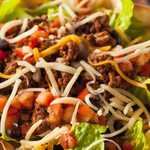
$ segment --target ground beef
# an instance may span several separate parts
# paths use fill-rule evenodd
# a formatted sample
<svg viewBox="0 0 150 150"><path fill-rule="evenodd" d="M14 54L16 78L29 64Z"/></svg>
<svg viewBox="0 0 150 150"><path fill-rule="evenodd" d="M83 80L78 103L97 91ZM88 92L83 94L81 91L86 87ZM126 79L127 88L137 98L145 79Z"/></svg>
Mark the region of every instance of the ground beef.
<svg viewBox="0 0 150 150"><path fill-rule="evenodd" d="M34 123L41 119L45 119L47 116L48 115L46 110L45 107L40 106L39 104L35 103L34 108L32 115L32 123Z"/></svg>
<svg viewBox="0 0 150 150"><path fill-rule="evenodd" d="M83 25L76 29L76 33L80 35L82 34L84 38L88 41L94 46L104 46L108 45L115 46L117 43L116 34L114 34L114 31L112 31L109 25L109 17L107 16L103 16L98 18L97 18L93 21L84 25ZM80 19L81 21L81 18Z"/></svg>
<svg viewBox="0 0 150 150"><path fill-rule="evenodd" d="M79 48L77 44L73 42L69 42L65 45L60 47L60 52L59 50L60 56L62 56L65 60L69 61L72 61L76 59L78 55L79 51Z"/></svg>

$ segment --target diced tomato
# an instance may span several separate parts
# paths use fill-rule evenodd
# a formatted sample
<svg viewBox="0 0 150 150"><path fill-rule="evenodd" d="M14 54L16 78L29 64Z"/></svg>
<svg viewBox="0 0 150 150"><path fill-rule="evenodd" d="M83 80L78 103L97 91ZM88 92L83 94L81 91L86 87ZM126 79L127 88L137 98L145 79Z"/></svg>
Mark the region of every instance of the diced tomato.
<svg viewBox="0 0 150 150"><path fill-rule="evenodd" d="M7 128L12 128L13 124L18 121L19 115L15 114L16 115L7 115L6 124L6 128L9 129Z"/></svg>
<svg viewBox="0 0 150 150"><path fill-rule="evenodd" d="M55 28L60 27L60 22L58 18L54 19L50 24L50 28Z"/></svg>
<svg viewBox="0 0 150 150"><path fill-rule="evenodd" d="M8 111L8 115L14 115L18 114L18 109L17 109L12 106L11 105Z"/></svg>
<svg viewBox="0 0 150 150"><path fill-rule="evenodd" d="M146 64L142 66L140 72L141 75L144 76L150 76L150 64Z"/></svg>
<svg viewBox="0 0 150 150"><path fill-rule="evenodd" d="M0 96L0 112L2 112L5 105L7 101L7 97L5 96Z"/></svg>
<svg viewBox="0 0 150 150"><path fill-rule="evenodd" d="M12 102L12 104L11 105L15 108L19 110L21 109L21 104L16 97Z"/></svg>
<svg viewBox="0 0 150 150"><path fill-rule="evenodd" d="M44 91L40 93L36 99L36 102L41 105L44 106L49 106L49 105L53 99L53 95L49 92L48 91Z"/></svg>
<svg viewBox="0 0 150 150"><path fill-rule="evenodd" d="M27 109L32 109L33 103L35 96L34 98L34 93L32 92L26 91L24 92L19 95L18 96L17 98L21 105L22 106Z"/></svg>
<svg viewBox="0 0 150 150"><path fill-rule="evenodd" d="M72 115L74 111L75 107L71 105L69 106L67 106L64 111L63 119L66 123L70 123L70 121L72 117Z"/></svg>
<svg viewBox="0 0 150 150"><path fill-rule="evenodd" d="M59 125L62 119L63 113L63 109L61 104L58 104L54 105L50 105L48 108L49 115L48 119L49 123L55 126Z"/></svg>
<svg viewBox="0 0 150 150"><path fill-rule="evenodd" d="M28 130L30 129L30 125L28 123L24 123L26 124L21 125L21 132L22 136L25 136Z"/></svg>
<svg viewBox="0 0 150 150"><path fill-rule="evenodd" d="M107 125L107 118L104 116L99 116L98 119L98 123L101 125L105 125L103 126Z"/></svg>
<svg viewBox="0 0 150 150"><path fill-rule="evenodd" d="M7 56L7 53L2 50L0 50L0 60L4 60Z"/></svg>
<svg viewBox="0 0 150 150"><path fill-rule="evenodd" d="M84 100L87 94L89 94L88 90L87 89L86 87L85 89L84 89L79 93L78 98L82 100Z"/></svg>
<svg viewBox="0 0 150 150"><path fill-rule="evenodd" d="M131 144L126 142L123 144L123 150L133 150L133 148Z"/></svg>
<svg viewBox="0 0 150 150"><path fill-rule="evenodd" d="M94 117L95 119L95 112L87 105L81 105L78 110L78 117L80 121L84 121L87 122L93 119Z"/></svg>
<svg viewBox="0 0 150 150"><path fill-rule="evenodd" d="M106 145L106 149L109 150L117 150L117 148L113 143L107 142Z"/></svg>
<svg viewBox="0 0 150 150"><path fill-rule="evenodd" d="M125 61L127 62L123 62L119 64L120 69L124 72L128 72L133 70L133 66L131 62L129 61Z"/></svg>
<svg viewBox="0 0 150 150"><path fill-rule="evenodd" d="M65 149L67 149L74 148L77 144L77 142L74 136L70 133L67 133L63 135L59 140L60 145Z"/></svg>
<svg viewBox="0 0 150 150"><path fill-rule="evenodd" d="M14 51L16 56L20 58L23 58L25 54L23 52L20 48L16 48Z"/></svg>

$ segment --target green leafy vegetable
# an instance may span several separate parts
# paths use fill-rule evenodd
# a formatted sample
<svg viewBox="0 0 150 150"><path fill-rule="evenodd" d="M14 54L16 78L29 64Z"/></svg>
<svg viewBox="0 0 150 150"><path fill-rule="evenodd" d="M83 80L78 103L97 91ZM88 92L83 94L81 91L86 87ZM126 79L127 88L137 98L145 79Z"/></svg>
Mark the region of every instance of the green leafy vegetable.
<svg viewBox="0 0 150 150"><path fill-rule="evenodd" d="M149 150L149 145L147 140L143 132L143 120L140 118L134 125L130 131L129 135L131 136L131 141L134 147L134 150Z"/></svg>
<svg viewBox="0 0 150 150"><path fill-rule="evenodd" d="M146 89L148 90L137 87L133 87L129 89L129 91L140 99L144 101L146 103L150 102L150 90ZM138 76L136 79L136 80L148 85L150 85L150 78L146 78Z"/></svg>
<svg viewBox="0 0 150 150"><path fill-rule="evenodd" d="M48 11L48 20L52 20L58 16L58 7L52 7L54 8L49 8Z"/></svg>
<svg viewBox="0 0 150 150"><path fill-rule="evenodd" d="M131 23L131 19L133 16L134 2L133 4L132 0L120 0L122 5L122 8L119 14L115 20L114 18L115 24L114 22L114 27L117 28L118 26L123 30L125 30L123 31L127 30Z"/></svg>
<svg viewBox="0 0 150 150"><path fill-rule="evenodd" d="M3 0L1 5L0 6L0 21L4 21L5 17L13 13L17 6L20 4L21 0Z"/></svg>
<svg viewBox="0 0 150 150"><path fill-rule="evenodd" d="M11 14L7 17L7 21L15 19L21 19L28 18L32 18L32 16L27 13L24 8L20 7L17 7L12 14Z"/></svg>
<svg viewBox="0 0 150 150"><path fill-rule="evenodd" d="M90 145L94 142L98 140L102 140L102 138L101 134L105 132L107 128L106 127L94 124L84 123L80 123L75 125L74 125L72 129L72 131L74 134L78 142L78 146L77 147L73 149L68 149L71 150L82 150ZM104 150L104 142L100 142L98 145L94 146L91 150Z"/></svg>

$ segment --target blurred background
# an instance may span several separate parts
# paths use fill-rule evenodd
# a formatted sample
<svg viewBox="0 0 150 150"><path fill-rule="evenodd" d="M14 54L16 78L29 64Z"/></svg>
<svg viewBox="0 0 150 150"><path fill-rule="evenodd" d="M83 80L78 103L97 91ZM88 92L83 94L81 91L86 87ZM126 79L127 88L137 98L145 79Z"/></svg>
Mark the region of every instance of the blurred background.
<svg viewBox="0 0 150 150"><path fill-rule="evenodd" d="M150 0L136 0L134 1L142 4L150 4Z"/></svg>

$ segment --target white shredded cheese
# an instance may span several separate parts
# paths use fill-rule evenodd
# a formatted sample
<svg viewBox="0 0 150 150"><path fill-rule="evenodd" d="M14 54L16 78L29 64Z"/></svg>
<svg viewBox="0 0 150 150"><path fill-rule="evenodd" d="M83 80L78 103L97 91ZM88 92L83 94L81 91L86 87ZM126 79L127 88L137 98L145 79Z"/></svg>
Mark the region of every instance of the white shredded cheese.
<svg viewBox="0 0 150 150"><path fill-rule="evenodd" d="M18 72L13 76L9 79L0 83L0 89L2 89L11 85L12 84L19 78L25 74L30 71L29 69L25 68L23 69Z"/></svg>
<svg viewBox="0 0 150 150"><path fill-rule="evenodd" d="M25 140L30 140L30 138L36 129L41 125L43 120L40 120L38 121L31 126L27 133L26 132Z"/></svg>
<svg viewBox="0 0 150 150"><path fill-rule="evenodd" d="M84 19L80 21L75 24L75 28L79 28L78 27L83 25L87 23L92 21L98 17L103 16L104 16L104 13L100 12L97 12L95 13L91 15L90 15Z"/></svg>
<svg viewBox="0 0 150 150"><path fill-rule="evenodd" d="M90 107L96 111L98 111L98 108L94 105L92 104L90 100L91 94L87 94L85 97L85 101L87 104L88 106L89 104L89 108Z"/></svg>
<svg viewBox="0 0 150 150"><path fill-rule="evenodd" d="M1 117L0 127L0 131L3 137L6 133L6 129L5 128L7 115L9 108L13 100L16 95L18 89L21 82L20 78L19 80L18 78L15 83L12 91L4 107Z"/></svg>
<svg viewBox="0 0 150 150"><path fill-rule="evenodd" d="M38 26L36 24L34 27L23 33L11 39L5 39L10 43L15 43L31 35L38 30Z"/></svg>
<svg viewBox="0 0 150 150"><path fill-rule="evenodd" d="M26 61L17 61L17 63L19 66L23 66L32 71L32 72L36 72L36 70L35 66L32 65Z"/></svg>
<svg viewBox="0 0 150 150"><path fill-rule="evenodd" d="M50 105L61 104L71 104L76 105L79 101L82 105L83 104L85 103L78 98L70 97L60 97L62 98L57 98L53 101L52 101Z"/></svg>
<svg viewBox="0 0 150 150"><path fill-rule="evenodd" d="M71 74L75 74L76 70L75 68L61 63L54 62L50 62L46 64L48 65L47 66L54 70L65 72ZM41 62L37 62L36 65L36 67L40 68L44 68L44 66Z"/></svg>
<svg viewBox="0 0 150 150"><path fill-rule="evenodd" d="M81 101L78 101L75 107L74 111L72 115L71 122L70 122L73 126L77 121L77 113L79 108L80 102Z"/></svg>
<svg viewBox="0 0 150 150"><path fill-rule="evenodd" d="M62 7L67 11L68 15L69 15L73 18L77 17L76 16L76 15L73 11L67 4L63 4Z"/></svg>
<svg viewBox="0 0 150 150"><path fill-rule="evenodd" d="M55 92L57 95L58 97L60 94L59 88L53 73L49 67L48 66L47 62L42 58L38 59L40 60L44 67L50 81L52 86L55 91Z"/></svg>
<svg viewBox="0 0 150 150"><path fill-rule="evenodd" d="M58 12L59 18L61 25L64 25L65 23L65 18L63 12L63 8L60 4L58 11L59 10Z"/></svg>
<svg viewBox="0 0 150 150"><path fill-rule="evenodd" d="M62 95L63 96L65 97L68 96L74 84L83 70L83 68L82 67L78 67L75 74L74 74L72 78L67 85Z"/></svg>

